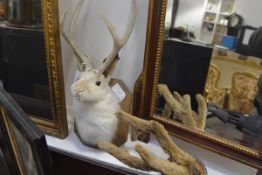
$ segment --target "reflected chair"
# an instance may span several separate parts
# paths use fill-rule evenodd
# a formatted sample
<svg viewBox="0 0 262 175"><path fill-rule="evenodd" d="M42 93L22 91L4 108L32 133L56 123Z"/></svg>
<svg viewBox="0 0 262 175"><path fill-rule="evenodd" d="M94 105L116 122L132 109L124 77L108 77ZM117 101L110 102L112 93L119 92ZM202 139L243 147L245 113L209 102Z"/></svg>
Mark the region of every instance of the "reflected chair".
<svg viewBox="0 0 262 175"><path fill-rule="evenodd" d="M252 114L254 111L254 102L255 96L257 92L257 83L258 77L251 73L245 72L237 72L232 75L232 85L228 98L228 104L227 108L232 111L237 112L239 112L243 114Z"/></svg>
<svg viewBox="0 0 262 175"><path fill-rule="evenodd" d="M208 74L205 87L205 93L204 95L207 100L208 103L212 103L219 107L219 108L223 108L225 105L226 101L227 89L221 89L217 87L217 84L220 78L220 72L219 68L215 65L211 63L208 72Z"/></svg>

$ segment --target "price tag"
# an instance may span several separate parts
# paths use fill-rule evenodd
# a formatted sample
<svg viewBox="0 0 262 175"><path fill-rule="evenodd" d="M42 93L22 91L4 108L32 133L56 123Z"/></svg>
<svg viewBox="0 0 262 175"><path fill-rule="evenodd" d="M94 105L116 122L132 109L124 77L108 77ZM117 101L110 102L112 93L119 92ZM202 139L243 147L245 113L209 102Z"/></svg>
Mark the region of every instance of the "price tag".
<svg viewBox="0 0 262 175"><path fill-rule="evenodd" d="M78 69L75 74L74 81L74 83L80 79L82 74L82 71L81 73Z"/></svg>
<svg viewBox="0 0 262 175"><path fill-rule="evenodd" d="M119 84L117 82L112 88L112 89L115 94L119 99L121 101L123 101L125 99L126 95L126 94Z"/></svg>

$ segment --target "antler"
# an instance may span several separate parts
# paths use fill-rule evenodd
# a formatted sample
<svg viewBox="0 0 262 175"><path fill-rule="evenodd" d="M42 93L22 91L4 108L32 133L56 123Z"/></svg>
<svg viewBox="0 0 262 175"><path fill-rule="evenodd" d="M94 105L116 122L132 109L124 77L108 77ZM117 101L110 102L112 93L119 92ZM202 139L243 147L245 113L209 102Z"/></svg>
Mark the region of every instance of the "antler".
<svg viewBox="0 0 262 175"><path fill-rule="evenodd" d="M100 15L107 27L112 36L114 45L113 48L113 49L109 55L107 56L103 62L104 63L102 67L101 66L100 71L104 73L111 65L118 61L118 54L121 49L126 43L130 37L131 34L135 24L136 18L136 5L135 0L132 0L132 14L130 22L126 31L123 37L121 39L117 34L115 29L113 26L110 21L101 14Z"/></svg>
<svg viewBox="0 0 262 175"><path fill-rule="evenodd" d="M168 85L163 84L159 84L158 86L158 90L161 95L163 95L168 107L171 108L175 115L181 122L196 129L202 130L206 129L205 128L207 113L207 107L206 102L203 96L199 94L195 95L198 103L198 113L192 110L191 105L191 100L189 95L180 96L177 92L174 92L174 95L172 95L167 86Z"/></svg>
<svg viewBox="0 0 262 175"><path fill-rule="evenodd" d="M195 158L188 154L182 150L174 143L172 139L162 125L155 121L148 121L140 119L125 112L121 110L117 115L120 120L124 120L128 122L131 126L137 130L144 132L151 132L155 135L164 151L170 156L169 161L157 158L151 153L140 145L136 145L136 151L138 152L142 159L130 155L125 151L107 142L99 142L98 145L99 148L106 151L121 161L132 167L144 170L154 170L159 171L167 175L177 175L181 174L186 175L193 175L202 173L204 170L203 165Z"/></svg>
<svg viewBox="0 0 262 175"><path fill-rule="evenodd" d="M72 19L70 23L69 30L69 35L67 35L64 29L64 25L66 16L68 12L67 10L62 17L61 26L61 31L62 35L67 42L72 48L77 58L80 65L85 64L85 70L89 70L93 69L92 60L91 62L91 57L89 56L85 53L81 51L81 50L76 43L74 38L76 22L80 12L82 6L84 2L84 0L79 0L77 4L76 8L74 11Z"/></svg>
<svg viewBox="0 0 262 175"><path fill-rule="evenodd" d="M112 52L104 59L102 67L98 70L103 73L107 75L111 74L115 67L117 62L119 59L118 54L122 47L125 45L129 38L131 34L135 24L136 16L136 7L135 0L132 0L132 16L126 32L122 38L119 38L114 27L113 26L110 21L101 14L100 15L102 19L105 23L108 29L112 36L114 45L113 46ZM62 31L62 35L70 46L71 46L77 58L80 65L85 64L85 69L88 70L94 69L91 57L83 52L81 50L76 43L74 38L77 19L79 15L82 6L84 2L84 0L79 0L75 10L74 11L72 19L70 23L69 31L67 35L64 29L64 25L66 16L67 14L67 10L65 13L62 18L61 27Z"/></svg>

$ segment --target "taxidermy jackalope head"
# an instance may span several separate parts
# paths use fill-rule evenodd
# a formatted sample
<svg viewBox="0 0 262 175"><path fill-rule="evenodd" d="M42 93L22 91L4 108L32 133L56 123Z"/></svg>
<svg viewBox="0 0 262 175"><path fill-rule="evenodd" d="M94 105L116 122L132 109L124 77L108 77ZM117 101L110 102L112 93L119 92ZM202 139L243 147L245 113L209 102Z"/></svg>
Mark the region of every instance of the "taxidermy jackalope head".
<svg viewBox="0 0 262 175"><path fill-rule="evenodd" d="M75 114L74 128L77 135L84 144L91 146L96 146L98 141L109 141L118 145L123 143L126 141L127 133L120 134L118 133L124 125L120 124L115 114L120 110L119 101L111 89L108 83L119 59L119 52L129 39L135 24L136 18L136 9L135 0L132 0L132 13L130 22L124 35L122 38L119 37L114 27L107 18L100 14L101 17L112 36L113 42L113 48L111 52L103 61L100 68L95 68L92 63L92 58L86 53L85 53L80 49L75 40L75 32L77 20L82 6L85 0L79 0L73 14L72 20L69 24L69 29L67 33L64 29L65 19L67 12L64 15L61 23L62 35L73 50L75 55L82 70L82 74L79 80L73 83L71 89L74 99L73 110Z"/></svg>
<svg viewBox="0 0 262 175"><path fill-rule="evenodd" d="M73 15L71 23L69 25L69 31L68 36L64 29L65 14L63 17L61 25L63 36L72 48L79 62L80 67L82 67L83 72L79 80L74 83L71 88L74 100L73 110L75 114L74 127L75 132L83 144L94 147L97 147L111 154L124 163L132 167L144 170L155 170L167 175L199 175L202 167L200 162L195 158L186 153L182 150L178 148L162 125L154 121L146 121L133 116L120 109L119 101L111 89L108 83L108 78L112 73L119 59L118 54L121 49L125 44L130 36L134 26L136 17L136 11L135 0L132 0L132 14L130 22L124 37L120 39L117 35L115 30L111 23L106 18L102 16L102 18L111 34L114 42L114 46L112 52L106 58L101 68L97 69L92 66L92 59L87 54L83 53L76 43L74 39L75 28L77 19L84 0L79 0ZM155 134L165 152L170 156L169 160L163 160L156 157L151 153L139 145L136 148L141 158L135 157L131 155L126 151L116 147L126 142L128 133L128 124L129 124L138 131L151 132ZM205 173L201 173L201 175L205 175Z"/></svg>

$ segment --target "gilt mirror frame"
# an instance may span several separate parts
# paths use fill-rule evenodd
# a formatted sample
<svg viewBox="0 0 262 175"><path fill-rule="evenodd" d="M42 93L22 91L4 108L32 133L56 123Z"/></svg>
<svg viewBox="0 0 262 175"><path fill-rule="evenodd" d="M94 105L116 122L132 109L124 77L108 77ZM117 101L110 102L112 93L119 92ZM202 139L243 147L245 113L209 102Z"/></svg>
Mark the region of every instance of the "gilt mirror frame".
<svg viewBox="0 0 262 175"><path fill-rule="evenodd" d="M252 149L225 139L221 137L209 134L201 131L195 130L189 127L176 122L154 114L157 96L157 88L159 77L162 51L165 28L165 19L167 4L167 0L151 0L149 6L147 35L145 55L144 63L144 67L142 72L135 85L134 91L133 108L133 114L139 117L158 121L163 124L169 133L185 141L224 156L260 170L262 169L262 149L258 150ZM149 139L144 137L144 141Z"/></svg>
<svg viewBox="0 0 262 175"><path fill-rule="evenodd" d="M60 138L65 138L68 134L68 129L66 113L64 88L64 84L62 62L61 49L60 36L59 21L58 4L58 0L41 0L43 21L45 48L48 73L48 77L50 93L50 97L52 106L52 115L53 119L51 121L45 120L35 116L31 116L32 121L37 124L38 127L46 133Z"/></svg>

